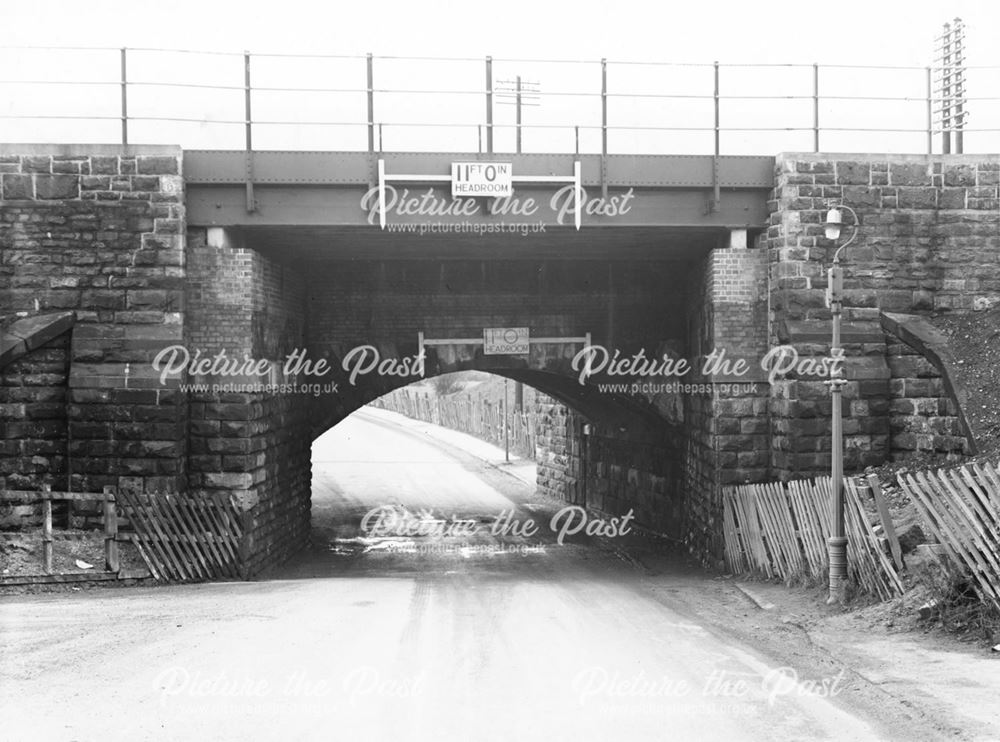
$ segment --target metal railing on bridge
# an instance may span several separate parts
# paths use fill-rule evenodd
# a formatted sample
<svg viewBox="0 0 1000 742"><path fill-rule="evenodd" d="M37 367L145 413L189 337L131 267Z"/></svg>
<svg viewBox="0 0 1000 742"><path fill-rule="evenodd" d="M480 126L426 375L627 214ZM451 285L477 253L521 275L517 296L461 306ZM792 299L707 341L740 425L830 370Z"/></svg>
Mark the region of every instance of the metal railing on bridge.
<svg viewBox="0 0 1000 742"><path fill-rule="evenodd" d="M0 141L179 144L190 149L375 151L515 152L523 146L532 152L612 154L773 154L779 151L862 151L931 153L942 127L959 127L966 152L1000 152L1000 67L964 66L963 115L939 123L942 106L930 67L794 64L700 64L598 60L563 60L233 53L154 48L0 47L0 89L6 104L0 111ZM512 90L509 80L531 78L531 108L522 111L521 86Z"/></svg>

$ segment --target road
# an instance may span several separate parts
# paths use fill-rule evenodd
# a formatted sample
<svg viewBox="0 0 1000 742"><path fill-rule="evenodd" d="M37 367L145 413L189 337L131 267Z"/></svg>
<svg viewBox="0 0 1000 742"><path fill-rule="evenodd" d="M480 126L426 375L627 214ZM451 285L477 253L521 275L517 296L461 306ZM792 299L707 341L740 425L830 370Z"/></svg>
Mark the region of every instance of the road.
<svg viewBox="0 0 1000 742"><path fill-rule="evenodd" d="M377 411L355 414L314 446L314 542L292 563L261 581L7 596L0 601L1 738L5 740L470 740L857 740L935 738L927 725L914 737L918 718L814 648L791 626L762 626L742 596L678 561L655 556L636 533L602 538L559 534L550 525L561 504L545 501L519 478L416 424L394 425L389 414ZM363 515L384 505L413 517L363 529ZM407 537L398 530L442 530L448 533ZM509 528L505 535L492 533L498 515ZM514 533L532 521L537 533Z"/></svg>

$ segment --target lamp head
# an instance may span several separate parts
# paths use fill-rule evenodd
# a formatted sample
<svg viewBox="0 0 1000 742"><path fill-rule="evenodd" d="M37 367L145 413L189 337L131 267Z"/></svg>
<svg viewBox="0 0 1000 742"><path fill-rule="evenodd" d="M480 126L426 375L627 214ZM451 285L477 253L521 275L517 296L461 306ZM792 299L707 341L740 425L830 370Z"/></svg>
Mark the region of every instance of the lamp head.
<svg viewBox="0 0 1000 742"><path fill-rule="evenodd" d="M825 235L827 239L834 240L839 238L843 225L843 217L841 209L833 208L828 211L825 222Z"/></svg>

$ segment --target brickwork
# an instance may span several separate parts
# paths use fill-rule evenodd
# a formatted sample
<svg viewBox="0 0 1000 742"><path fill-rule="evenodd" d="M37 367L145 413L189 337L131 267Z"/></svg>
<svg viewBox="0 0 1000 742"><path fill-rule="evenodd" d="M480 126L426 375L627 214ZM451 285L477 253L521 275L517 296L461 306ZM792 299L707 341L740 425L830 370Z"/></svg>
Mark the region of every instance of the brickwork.
<svg viewBox="0 0 1000 742"><path fill-rule="evenodd" d="M187 241L188 281L187 297L189 312L186 333L188 345L210 355L223 351L249 352L251 348L240 345L249 337L256 358L283 359L296 348L295 343L304 340L306 288L302 272L242 246L237 236L216 229L218 244L210 244L207 229L190 229Z"/></svg>
<svg viewBox="0 0 1000 742"><path fill-rule="evenodd" d="M721 559L722 485L763 481L769 478L768 386L763 379L760 363L766 352L767 272L766 253L758 247L717 249L704 259L693 274L687 308L691 356L697 360L692 382L707 385L710 391L685 397L684 482L687 493L684 515L684 539L690 550L707 564ZM723 352L730 361L744 360L747 371L727 373L721 366L712 375L704 375L706 355L712 352Z"/></svg>
<svg viewBox="0 0 1000 742"><path fill-rule="evenodd" d="M243 350L233 346L233 341L243 341L250 332L253 308L248 291L254 274L254 251L231 245L209 246L206 229L190 229L187 236L187 263L189 271L187 290L188 315L185 331L188 347L200 349L209 356L224 351Z"/></svg>

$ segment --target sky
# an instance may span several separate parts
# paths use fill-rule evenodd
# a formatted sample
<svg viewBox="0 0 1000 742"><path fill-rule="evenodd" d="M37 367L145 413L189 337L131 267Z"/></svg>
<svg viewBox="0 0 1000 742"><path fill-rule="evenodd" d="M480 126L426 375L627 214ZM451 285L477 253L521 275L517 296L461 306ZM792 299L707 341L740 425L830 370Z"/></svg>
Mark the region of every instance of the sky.
<svg viewBox="0 0 1000 742"><path fill-rule="evenodd" d="M236 51L283 51L458 56L505 56L705 62L844 62L851 58L864 63L926 64L931 40L943 23L958 15L968 25L970 44L981 64L1000 62L1000 5L993 0L935 0L841 0L835 3L719 1L654 2L506 0L502 2L443 2L439 0L383 0L377 3L294 0L260 2L221 0L174 0L154 3L147 0L51 0L41 3L4 3L6 43L102 46L160 46Z"/></svg>
<svg viewBox="0 0 1000 742"><path fill-rule="evenodd" d="M611 92L712 94L712 67L652 67L618 64L627 61L711 64L801 64L803 68L722 68L722 94L810 95L813 64L923 66L931 63L933 40L944 22L961 16L967 28L966 55L969 66L1000 66L1000 4L993 0L914 1L846 0L837 3L700 1L680 2L546 2L522 0L453 3L423 0L342 3L295 0L276 2L101 0L51 0L43 3L4 3L5 45L159 48L240 52L473 58L452 64L379 59L376 66L376 88L480 90L483 86L483 58L531 60L591 60L589 65L547 65L534 62L496 62L494 80L521 75L540 84L540 106L526 110L525 149L571 151L577 145L573 126L580 126L580 149L588 152L598 145L600 67L593 62L607 57ZM458 142L462 149L476 149L484 107L478 96L422 97L385 94L376 104L386 149L427 149ZM254 119L290 122L258 129L259 147L356 149L365 128L292 126L295 121L365 121L363 95L303 94L295 96L255 92ZM210 126L206 121L242 119L240 91L137 90L129 100L132 115L171 115L196 122L135 124L140 140L169 139L188 146L238 146L241 133L236 123ZM820 73L825 95L899 94L915 99L907 105L824 102L821 117L827 126L863 126L876 119L888 128L919 128L925 124L925 73L828 71ZM91 55L30 52L0 47L0 79L117 79L119 58L112 52ZM0 102L0 114L50 113L116 114L116 88L3 86L8 102ZM242 61L237 57L196 57L131 53L129 78L242 85ZM255 85L364 88L364 60L308 63L264 57L254 60ZM711 127L711 100L610 100L609 121L614 125ZM812 103L732 101L723 107L723 126L809 128ZM699 151L710 144L710 132L614 131L613 151ZM738 131L725 136L724 150L800 149L812 144L809 132L779 137ZM60 136L67 123L4 120L1 140ZM969 71L970 95L1000 98L999 70ZM513 106L496 108L500 146L513 146ZM1000 101L983 101L970 122L1000 128ZM113 137L114 122L79 126L74 136ZM863 149L888 151L901 138L888 134ZM443 112L463 126L455 129L434 129ZM853 141L831 132L826 142L842 150ZM924 146L925 135L903 136L910 149ZM998 149L995 137L979 139L980 147Z"/></svg>

